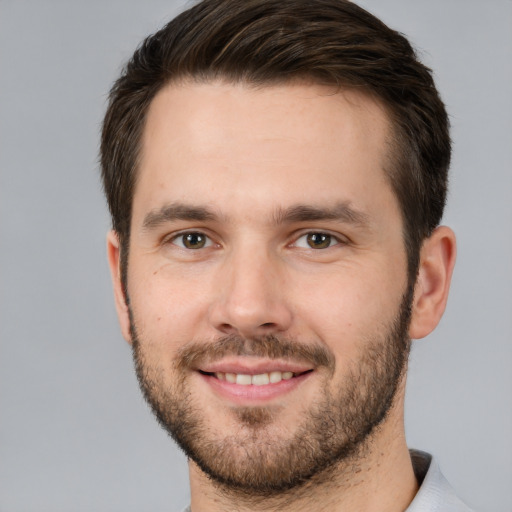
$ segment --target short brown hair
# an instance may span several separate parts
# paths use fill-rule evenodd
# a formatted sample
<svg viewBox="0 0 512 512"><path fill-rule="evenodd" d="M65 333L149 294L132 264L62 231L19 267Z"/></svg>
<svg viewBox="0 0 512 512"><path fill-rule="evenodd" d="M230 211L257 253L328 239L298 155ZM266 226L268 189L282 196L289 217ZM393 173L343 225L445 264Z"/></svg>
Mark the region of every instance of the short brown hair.
<svg viewBox="0 0 512 512"><path fill-rule="evenodd" d="M110 101L103 125L101 148L102 177L115 231L120 236L123 277L125 282L133 195L142 134L149 105L158 91L172 81L186 79L209 81L219 78L231 82L244 82L257 85L270 85L303 78L317 83L358 89L377 98L388 112L393 128L389 161L385 170L401 208L410 279L416 276L422 242L440 222L446 200L447 176L451 151L448 116L437 91L430 70L418 61L415 52L406 38L349 0L203 0L171 21L163 28L143 41L127 64L110 92Z"/></svg>

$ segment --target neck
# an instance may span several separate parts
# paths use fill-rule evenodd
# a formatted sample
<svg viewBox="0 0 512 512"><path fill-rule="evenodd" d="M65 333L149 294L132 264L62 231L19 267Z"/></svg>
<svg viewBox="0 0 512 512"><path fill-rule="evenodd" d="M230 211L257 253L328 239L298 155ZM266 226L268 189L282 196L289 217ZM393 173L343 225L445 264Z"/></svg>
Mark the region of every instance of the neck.
<svg viewBox="0 0 512 512"><path fill-rule="evenodd" d="M189 462L192 512L261 512L266 511L299 512L308 510L337 512L356 510L367 512L399 512L405 510L416 494L418 487L405 439L403 423L403 399L394 405L386 419L357 454L347 460L341 461L321 474L314 477L303 486L276 496L257 497L226 488L214 482L201 471L193 462Z"/></svg>

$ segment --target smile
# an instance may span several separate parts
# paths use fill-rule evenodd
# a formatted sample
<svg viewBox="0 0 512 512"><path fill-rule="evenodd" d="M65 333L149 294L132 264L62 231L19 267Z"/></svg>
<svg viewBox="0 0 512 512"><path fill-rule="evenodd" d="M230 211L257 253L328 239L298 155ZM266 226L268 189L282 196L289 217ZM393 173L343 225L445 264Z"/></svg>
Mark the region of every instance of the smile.
<svg viewBox="0 0 512 512"><path fill-rule="evenodd" d="M198 373L214 393L239 405L251 405L278 398L294 390L314 373L314 369L292 371L288 369L279 370L275 368L265 371L252 369L253 373L241 370L229 369L210 371L199 370Z"/></svg>
<svg viewBox="0 0 512 512"><path fill-rule="evenodd" d="M271 384L276 384L284 380L289 380L305 372L297 374L290 371L274 371L267 373L263 373L252 375L248 374L215 372L214 374L210 374L219 380L234 384L245 386L253 385L256 386L263 386Z"/></svg>

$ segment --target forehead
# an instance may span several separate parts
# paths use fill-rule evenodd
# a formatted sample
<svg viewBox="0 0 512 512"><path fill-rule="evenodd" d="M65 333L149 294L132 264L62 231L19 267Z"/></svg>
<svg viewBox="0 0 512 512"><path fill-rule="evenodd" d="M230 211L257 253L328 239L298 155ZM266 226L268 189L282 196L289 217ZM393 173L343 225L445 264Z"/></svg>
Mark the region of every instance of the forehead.
<svg viewBox="0 0 512 512"><path fill-rule="evenodd" d="M202 203L218 203L226 208L236 205L258 207L270 206L285 207L295 203L304 203L305 196L315 195L314 202L357 201L364 203L364 190L384 187L390 193L389 186L384 172L390 129L389 121L384 108L369 96L353 90L337 90L332 87L306 84L292 84L258 87L242 84L185 82L166 86L156 96L150 106L143 135L138 181L134 199L134 211L137 207L137 201L157 207L170 201L198 201Z"/></svg>

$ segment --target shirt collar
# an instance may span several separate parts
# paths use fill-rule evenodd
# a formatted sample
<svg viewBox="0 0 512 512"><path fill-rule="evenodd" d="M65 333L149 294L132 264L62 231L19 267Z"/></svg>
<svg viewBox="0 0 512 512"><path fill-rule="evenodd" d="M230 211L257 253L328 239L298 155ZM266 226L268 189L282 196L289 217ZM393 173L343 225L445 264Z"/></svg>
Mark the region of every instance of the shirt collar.
<svg viewBox="0 0 512 512"><path fill-rule="evenodd" d="M410 450L411 458L415 474L420 487L414 499L406 510L406 512L472 512L455 494L452 488L441 472L439 466L436 461L430 454L417 450Z"/></svg>

